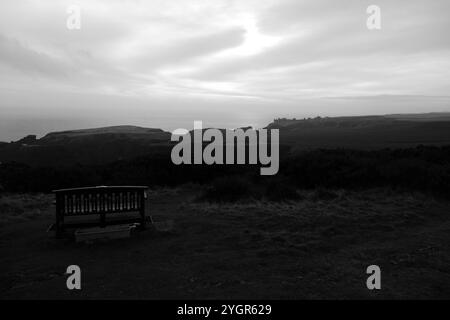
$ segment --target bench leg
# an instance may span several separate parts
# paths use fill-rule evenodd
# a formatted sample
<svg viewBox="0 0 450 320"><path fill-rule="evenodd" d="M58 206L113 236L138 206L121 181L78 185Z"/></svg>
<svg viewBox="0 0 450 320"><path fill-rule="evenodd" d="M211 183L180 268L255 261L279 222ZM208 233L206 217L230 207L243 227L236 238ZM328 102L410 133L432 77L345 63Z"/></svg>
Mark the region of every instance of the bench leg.
<svg viewBox="0 0 450 320"><path fill-rule="evenodd" d="M103 229L106 225L105 213L101 213L100 216L100 225Z"/></svg>
<svg viewBox="0 0 450 320"><path fill-rule="evenodd" d="M146 223L145 214L145 210L141 210L140 212L141 220L141 229L144 230L146 229Z"/></svg>
<svg viewBox="0 0 450 320"><path fill-rule="evenodd" d="M55 226L55 238L61 238L62 234L58 223L56 223Z"/></svg>
<svg viewBox="0 0 450 320"><path fill-rule="evenodd" d="M58 211L56 214L55 232L55 237L58 238L62 238L63 234L63 226L64 220L62 216L61 216Z"/></svg>

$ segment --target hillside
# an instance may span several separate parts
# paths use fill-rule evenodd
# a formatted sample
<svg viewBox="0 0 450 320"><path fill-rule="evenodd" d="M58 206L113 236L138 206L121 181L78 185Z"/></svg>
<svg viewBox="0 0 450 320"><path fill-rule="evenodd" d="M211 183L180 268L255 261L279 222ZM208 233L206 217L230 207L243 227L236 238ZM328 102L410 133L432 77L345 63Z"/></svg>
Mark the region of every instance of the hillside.
<svg viewBox="0 0 450 320"><path fill-rule="evenodd" d="M86 164L101 164L134 157L151 152L157 152L160 145L166 145L170 138L170 133L159 129L144 128L132 126L117 126L112 127L67 131L50 133L39 139L34 136L28 136L18 141L8 144L0 144L0 161L5 162L18 162L36 166L61 166L72 165L77 163Z"/></svg>
<svg viewBox="0 0 450 320"><path fill-rule="evenodd" d="M354 117L321 117L297 120L293 119L277 119L266 127L271 129L276 128L280 129L280 138L282 143L292 145L294 149L313 148L340 148L375 149L388 147L395 148L412 147L418 145L445 145L450 144L450 114L439 113L441 114L368 116Z"/></svg>
<svg viewBox="0 0 450 320"><path fill-rule="evenodd" d="M266 127L280 129L280 143L289 148L294 152L306 149L323 148L341 148L364 149L397 148L413 147L419 145L450 145L450 113L431 113L427 114L413 114L374 116L309 118L310 119L277 119ZM115 126L111 127L67 131L50 133L39 139L32 135L12 143L0 143L0 162L17 162L35 166L65 166L77 164L103 164L125 159L129 159L144 155L169 154L171 134L160 129L156 129L131 126Z"/></svg>
<svg viewBox="0 0 450 320"><path fill-rule="evenodd" d="M38 142L43 143L49 143L72 142L78 140L82 140L91 137L112 137L110 138L118 137L132 139L137 139L152 140L156 142L167 139L168 133L160 129L146 128L134 126L113 126L109 127L76 130L57 132L53 132L46 135Z"/></svg>

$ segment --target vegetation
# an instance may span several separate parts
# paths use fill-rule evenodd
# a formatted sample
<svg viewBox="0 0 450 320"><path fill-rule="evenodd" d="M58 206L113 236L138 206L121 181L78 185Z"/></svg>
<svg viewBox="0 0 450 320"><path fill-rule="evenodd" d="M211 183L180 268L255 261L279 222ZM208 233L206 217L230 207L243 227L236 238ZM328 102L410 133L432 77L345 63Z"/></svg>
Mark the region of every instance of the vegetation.
<svg viewBox="0 0 450 320"><path fill-rule="evenodd" d="M173 226L170 231L157 229L135 234L132 238L87 244L81 244L52 239L53 233L46 234L45 230L54 220L54 208L51 195L33 194L10 194L0 198L1 217L0 222L0 266L7 266L0 275L0 288L3 299L116 299L125 297L133 299L450 299L450 280L448 270L450 262L450 239L449 202L418 193L394 192L387 187L362 191L340 190L299 190L300 201L278 202L255 200L226 203L190 201L196 196L191 187L157 188L149 192L150 213L156 226L168 224ZM88 269L87 276L83 278L83 289L75 294L66 288L66 267L74 262ZM373 263L382 267L382 290L366 290L366 267Z"/></svg>
<svg viewBox="0 0 450 320"><path fill-rule="evenodd" d="M0 184L5 192L49 192L54 189L61 188L97 185L121 185L176 186L188 183L197 183L206 186L205 199L213 201L234 201L244 198L259 198L264 197L275 201L296 198L296 190L321 188L334 189L366 189L376 187L387 187L398 190L419 191L450 199L450 146L437 147L429 146L419 146L415 148L399 149L385 149L370 151L344 149L304 151L294 154L287 148L281 149L280 170L276 176L259 176L259 166L245 165L228 166L224 165L201 166L187 165L176 166L171 162L169 148L167 152L101 165L77 165L66 167L33 167L13 162L0 164Z"/></svg>

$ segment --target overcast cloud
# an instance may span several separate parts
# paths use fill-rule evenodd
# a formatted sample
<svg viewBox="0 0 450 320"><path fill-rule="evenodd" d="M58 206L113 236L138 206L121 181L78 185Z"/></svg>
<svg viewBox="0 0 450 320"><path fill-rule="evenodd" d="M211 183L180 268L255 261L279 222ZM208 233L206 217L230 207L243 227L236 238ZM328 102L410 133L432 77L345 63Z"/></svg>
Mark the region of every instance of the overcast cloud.
<svg viewBox="0 0 450 320"><path fill-rule="evenodd" d="M282 116L297 117L444 111L450 111L450 18L450 1L446 0L340 0L236 0L180 1L58 0L1 0L0 16L0 140L16 139L28 133L43 134L47 131L111 125L130 124L169 129L192 126L192 120L203 120L206 124L226 127L244 125L264 126L274 117ZM381 30L368 30L366 26L366 9L371 3L381 7ZM67 9L72 3L81 7L81 30L66 29Z"/></svg>

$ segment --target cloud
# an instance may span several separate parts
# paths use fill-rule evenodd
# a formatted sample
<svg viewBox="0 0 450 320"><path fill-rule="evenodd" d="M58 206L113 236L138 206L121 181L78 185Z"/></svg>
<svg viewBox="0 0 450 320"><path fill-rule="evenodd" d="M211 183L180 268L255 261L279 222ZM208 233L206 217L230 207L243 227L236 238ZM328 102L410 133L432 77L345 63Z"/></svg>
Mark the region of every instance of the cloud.
<svg viewBox="0 0 450 320"><path fill-rule="evenodd" d="M393 6L383 1L382 12L383 30L376 32L370 32L366 27L365 22L366 16L364 2L351 0L335 2L321 0L312 2L292 1L274 7L261 14L259 24L262 30L270 33L279 32L287 32L286 40L279 45L268 49L257 56L245 57L235 57L201 70L194 71L192 76L207 79L215 79L237 77L242 73L285 66L296 67L316 61L321 62L329 61L338 64L342 60L354 59L360 61L365 58L367 64L359 66L354 64L353 69L377 63L377 55L393 58L403 59L405 55L440 51L447 54L450 49L450 38L442 36L442 31L450 29L450 22L442 13L442 9L434 3L429 6L426 2L421 1L424 8L419 7L416 0L403 5ZM422 12L425 8L428 14L424 16ZM405 16L403 11L409 12L410 16ZM406 10L412 6L412 11Z"/></svg>
<svg viewBox="0 0 450 320"><path fill-rule="evenodd" d="M173 66L185 63L196 58L212 54L240 45L243 41L244 29L240 28L235 28L226 30L220 32L192 37L183 38L160 46L150 46L135 59L136 66L144 70L159 68L167 66Z"/></svg>
<svg viewBox="0 0 450 320"><path fill-rule="evenodd" d="M317 111L323 97L376 96L442 96L447 94L450 83L450 37L445 36L450 27L448 0L371 1L367 0L241 0L189 1L175 0L129 1L109 0L78 0L81 10L81 30L66 29L67 7L75 3L70 0L3 0L0 15L0 110L9 105L26 105L39 98L24 99L24 94L37 95L39 91L53 92L59 96L77 94L92 97L107 95L113 98L133 96L126 108L138 108L136 101L148 101L149 110L161 113L168 108L155 109L155 101L164 100L164 106L180 104L190 98L189 109L195 101L209 112L208 105L224 108L228 104L243 107L231 110L240 114L255 115L254 104L275 110L298 110L305 114ZM375 3L381 7L381 30L371 31L366 28L366 7ZM427 111L436 104L426 104L420 99L409 99L413 109ZM326 101L334 105L325 110L346 112L350 109L333 98ZM63 107L75 113L81 107L71 99L66 99ZM359 108L373 114L374 105L365 99Z"/></svg>
<svg viewBox="0 0 450 320"><path fill-rule="evenodd" d="M64 63L56 57L53 57L45 53L36 51L14 39L10 39L0 34L0 63L22 72L28 75L41 75L53 77L62 77L66 76L69 69Z"/></svg>

